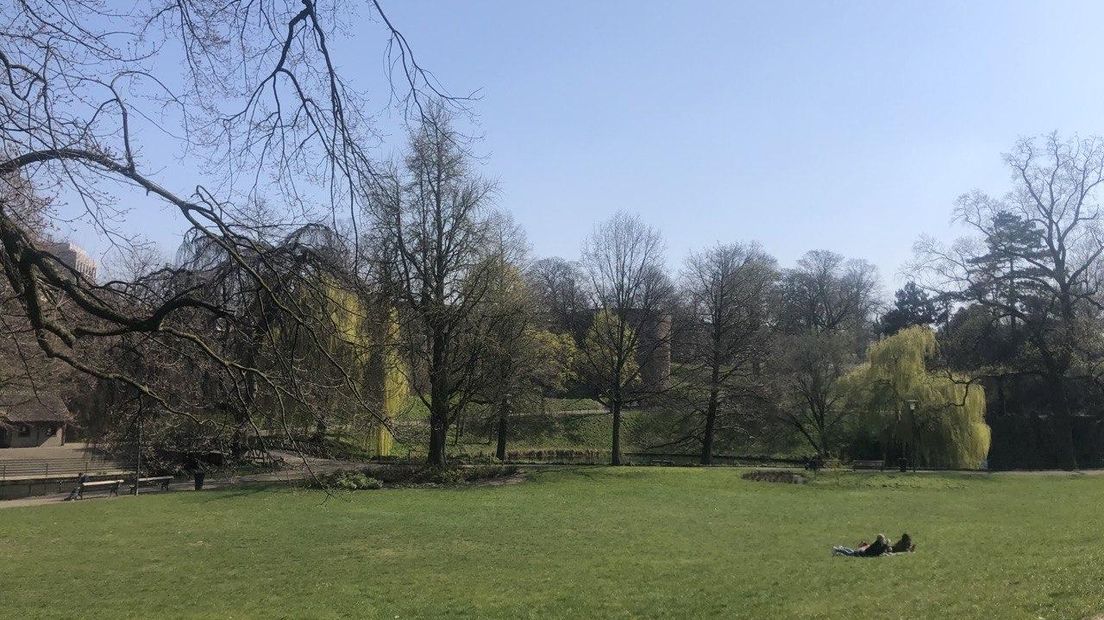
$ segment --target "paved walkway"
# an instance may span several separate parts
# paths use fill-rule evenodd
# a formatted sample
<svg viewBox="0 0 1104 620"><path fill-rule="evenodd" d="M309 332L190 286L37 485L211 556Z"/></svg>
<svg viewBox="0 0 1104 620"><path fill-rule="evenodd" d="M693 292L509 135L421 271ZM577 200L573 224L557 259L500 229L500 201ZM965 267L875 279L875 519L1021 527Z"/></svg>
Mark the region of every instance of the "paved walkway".
<svg viewBox="0 0 1104 620"><path fill-rule="evenodd" d="M286 464L285 468L277 471L252 474L237 475L226 478L205 479L203 491L244 485L272 483L273 484L288 484L309 479L313 476L341 469L346 469L363 466L363 463L300 456L292 452L272 451L273 456L283 458ZM61 493L0 501L0 508L8 508L63 503L70 492ZM190 480L171 483L168 492L194 491L194 483ZM89 493L83 501L105 499L118 499L113 496L104 496L101 492ZM139 489L139 495L165 493L157 488ZM126 491L130 488L125 483L120 490L119 498L132 497Z"/></svg>

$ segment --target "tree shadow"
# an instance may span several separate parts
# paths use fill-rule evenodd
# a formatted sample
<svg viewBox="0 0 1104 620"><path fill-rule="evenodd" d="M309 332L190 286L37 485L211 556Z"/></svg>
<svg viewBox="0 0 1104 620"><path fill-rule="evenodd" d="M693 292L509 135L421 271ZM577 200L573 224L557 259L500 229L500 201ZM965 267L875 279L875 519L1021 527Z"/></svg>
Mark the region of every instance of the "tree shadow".
<svg viewBox="0 0 1104 620"><path fill-rule="evenodd" d="M230 499L235 499L252 496L262 493L277 490L290 488L288 483L259 482L257 483L248 483L229 487L215 488L204 494L203 501L208 502L215 502Z"/></svg>

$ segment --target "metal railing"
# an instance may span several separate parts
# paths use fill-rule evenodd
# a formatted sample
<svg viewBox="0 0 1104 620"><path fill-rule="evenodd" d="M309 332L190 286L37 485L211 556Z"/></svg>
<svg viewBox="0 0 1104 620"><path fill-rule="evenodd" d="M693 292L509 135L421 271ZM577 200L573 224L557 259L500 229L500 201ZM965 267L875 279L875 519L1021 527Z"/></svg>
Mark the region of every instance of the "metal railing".
<svg viewBox="0 0 1104 620"><path fill-rule="evenodd" d="M14 459L0 461L0 483L10 480L45 479L70 476L74 477L82 473L92 474L121 471L126 471L126 465L109 459L95 457L91 458L24 459Z"/></svg>

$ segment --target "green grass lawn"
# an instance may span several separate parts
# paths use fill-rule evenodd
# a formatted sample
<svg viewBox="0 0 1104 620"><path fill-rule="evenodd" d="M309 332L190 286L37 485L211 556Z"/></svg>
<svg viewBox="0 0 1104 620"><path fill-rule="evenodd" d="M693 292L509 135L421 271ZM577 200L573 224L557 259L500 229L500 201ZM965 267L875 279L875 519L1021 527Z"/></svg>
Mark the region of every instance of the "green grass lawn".
<svg viewBox="0 0 1104 620"><path fill-rule="evenodd" d="M14 618L61 617L579 617L1084 618L1104 611L1104 477L838 474L801 486L743 481L734 469L628 468L581 468L539 473L520 485L368 491L328 498L323 492L286 489L250 489L157 495L0 510L0 615ZM832 543L852 544L881 530L895 538L904 529L915 536L920 550L913 555L868 559L830 558Z"/></svg>

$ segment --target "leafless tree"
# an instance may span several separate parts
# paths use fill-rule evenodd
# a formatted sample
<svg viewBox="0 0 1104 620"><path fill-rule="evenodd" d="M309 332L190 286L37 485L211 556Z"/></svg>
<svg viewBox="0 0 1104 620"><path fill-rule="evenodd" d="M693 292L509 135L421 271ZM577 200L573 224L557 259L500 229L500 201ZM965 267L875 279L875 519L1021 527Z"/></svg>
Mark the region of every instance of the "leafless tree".
<svg viewBox="0 0 1104 620"><path fill-rule="evenodd" d="M490 258L501 246L494 243L489 205L495 185L475 175L465 141L452 126L450 115L443 107L427 108L424 122L413 130L403 168L372 187L379 236L392 251L395 292L403 309L405 330L415 389L429 410L430 426L429 464L445 467L447 431L477 395L480 385L480 359L490 341L488 335L502 319L488 293L499 271L493 268L501 262Z"/></svg>
<svg viewBox="0 0 1104 620"><path fill-rule="evenodd" d="M776 372L780 392L787 396L778 410L781 419L797 431L821 457L829 456L841 423L850 413L841 407L837 381L856 364L873 335L873 319L878 306L876 270L871 264L858 260L847 260L835 253L819 250L807 253L794 268L783 272L780 294L779 332L774 345L779 354Z"/></svg>
<svg viewBox="0 0 1104 620"><path fill-rule="evenodd" d="M535 401L550 384L562 383L561 377L570 368L570 361L563 358L564 338L570 351L574 350L571 336L554 334L544 329L545 319L538 310L539 301L525 276L527 252L523 243L524 236L509 217L499 216L495 220L488 246L487 264L484 272L488 287L484 302L485 312L493 314L495 329L489 331L479 364L476 396L473 400L489 409L496 445L496 458L505 461L509 424L518 404Z"/></svg>
<svg viewBox="0 0 1104 620"><path fill-rule="evenodd" d="M579 264L559 257L548 257L534 262L527 271L526 275L532 289L537 297L551 327L556 330L580 336L588 323L590 307L587 290L587 279Z"/></svg>
<svg viewBox="0 0 1104 620"><path fill-rule="evenodd" d="M783 275L781 329L790 332L808 330L819 332L831 332L866 327L871 315L878 307L877 288L878 284L876 268L866 261L855 259L848 260L836 253L824 250L812 250L802 257L795 268L787 270Z"/></svg>
<svg viewBox="0 0 1104 620"><path fill-rule="evenodd" d="M750 405L747 409L762 409L766 397L765 382L762 375L763 363L767 356L771 333L770 303L778 275L776 261L756 244L719 244L701 253L693 254L687 259L682 276L682 295L689 307L692 324L686 328L686 342L689 346L686 382L691 383L691 408L703 418L698 429L702 464L711 464L713 455L715 435L719 421L723 416L733 423L732 416L741 405Z"/></svg>
<svg viewBox="0 0 1104 620"><path fill-rule="evenodd" d="M124 298L131 307L150 307L185 289L221 312L180 311L166 319L164 327L172 333L124 333L111 340L101 364L133 380L133 384L107 380L98 385L96 400L108 420L97 425L110 443L129 443L134 420L142 417L147 440L155 438L163 451L218 450L238 458L274 432L283 438L280 443L299 447L312 430L323 433L328 426L353 423L359 411L370 415L380 409L366 376L370 359L385 344L373 336L382 320L372 306L361 302L360 283L349 273L348 253L340 238L323 226L308 226L278 240L257 240L260 253L240 255L249 267L278 288L261 287L244 266L203 235L192 236L181 250L178 265L156 270L131 282ZM175 334L190 332L204 333L203 350ZM163 401L187 415L165 416ZM134 385L145 387L161 401L152 398ZM280 304L292 305L294 311L281 311Z"/></svg>
<svg viewBox="0 0 1104 620"><path fill-rule="evenodd" d="M266 242L308 224L349 214L354 229L366 195L361 189L379 179L365 146L373 143L373 123L364 110L365 98L341 77L331 43L356 12L343 1L322 7L311 0L145 0L118 10L115 5L77 0L24 0L0 5L0 178L26 178L28 191L77 207L76 215L109 243L126 249L135 237L127 212L167 206L232 269L244 289L265 300L265 312L300 331L338 375L342 367L322 346L335 332L326 319L310 313L304 286L320 287L301 278L297 287L287 284L288 247ZM5 194L0 200L0 258L7 283L40 348L46 355L102 380L119 382L158 410L194 417L192 406L119 366L83 352L91 341L136 340L150 359L204 358L232 378L232 393L249 409L251 385L265 385L273 407L292 402L309 409L312 405L289 378L295 359L281 359L282 378L219 346L217 330L241 321L248 304L229 307L207 295L211 274L189 268L152 277L177 285L152 287L151 281L93 283L44 250L16 213L19 200ZM407 42L374 0L364 5L362 17L378 23L396 79L391 94L404 109L420 115L425 100L442 95L415 59ZM188 187L167 177L146 146L173 143L200 171ZM342 389L356 395L356 383L346 375ZM256 217L264 204L279 204L264 217ZM296 260L314 260L316 254L299 253ZM352 254L359 254L354 230Z"/></svg>
<svg viewBox="0 0 1104 620"><path fill-rule="evenodd" d="M60 378L69 374L60 362L50 359L39 349L34 336L34 331L26 317L18 298L6 279L0 282L0 392L17 391L37 392L50 386L55 388L64 381ZM12 218L25 229L45 232L48 228L47 204L30 189L28 181L20 175L12 174L0 178L0 199L6 203Z"/></svg>
<svg viewBox="0 0 1104 620"><path fill-rule="evenodd" d="M642 386L642 374L652 353L669 343L670 334L661 327L667 320L663 313L672 292L672 285L664 270L664 247L660 234L633 215L618 211L610 220L598 225L583 245L582 264L590 285L591 303L597 312L582 346L582 361L595 384L597 400L610 409L613 421L611 451L611 464L621 465L620 441L622 413L626 405L636 401L656 386Z"/></svg>

